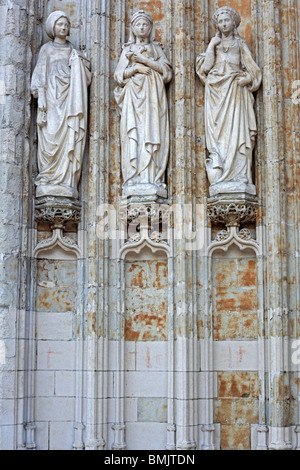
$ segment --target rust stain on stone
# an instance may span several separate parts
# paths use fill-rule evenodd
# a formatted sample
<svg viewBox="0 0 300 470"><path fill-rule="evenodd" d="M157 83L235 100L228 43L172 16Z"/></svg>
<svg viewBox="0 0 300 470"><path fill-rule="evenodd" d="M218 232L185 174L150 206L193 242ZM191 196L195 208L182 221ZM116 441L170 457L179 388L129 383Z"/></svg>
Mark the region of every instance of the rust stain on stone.
<svg viewBox="0 0 300 470"><path fill-rule="evenodd" d="M249 373L245 372L238 373L236 372L231 373L231 372L218 373L219 391L219 397L241 397L246 398L250 397L250 378Z"/></svg>
<svg viewBox="0 0 300 470"><path fill-rule="evenodd" d="M238 295L238 301L239 309L242 311L252 311L257 309L257 292L254 290L250 291L244 292Z"/></svg>
<svg viewBox="0 0 300 470"><path fill-rule="evenodd" d="M155 22L159 22L163 20L165 16L164 11L164 5L162 0L152 0L150 3L146 1L143 1L139 3L139 9L141 9L147 11L152 15Z"/></svg>
<svg viewBox="0 0 300 470"><path fill-rule="evenodd" d="M93 313L89 313L88 316L89 329L89 333L96 333L96 314L94 311Z"/></svg>
<svg viewBox="0 0 300 470"><path fill-rule="evenodd" d="M256 285L256 279L257 275L256 270L256 261L254 260L249 260L246 267L242 273L241 272L239 284L241 287L254 286Z"/></svg>
<svg viewBox="0 0 300 470"><path fill-rule="evenodd" d="M50 295L48 290L46 288L42 295L41 293L38 297L38 305L42 305L48 310L52 309L51 308L51 303L49 301L49 297Z"/></svg>
<svg viewBox="0 0 300 470"><path fill-rule="evenodd" d="M140 336L140 332L133 327L133 319L130 317L126 319L125 324L125 340L130 341L138 341Z"/></svg>
<svg viewBox="0 0 300 470"><path fill-rule="evenodd" d="M131 286L139 287L143 287L144 284L143 279L143 273L141 270L137 275L136 277L132 278L131 282Z"/></svg>
<svg viewBox="0 0 300 470"><path fill-rule="evenodd" d="M167 279L168 275L168 269L166 265L166 262L157 262L155 267L156 271L156 277L153 286L157 288L157 289L161 289L166 283L161 279L161 275L164 279ZM163 267L162 274L161 271L161 267Z"/></svg>
<svg viewBox="0 0 300 470"><path fill-rule="evenodd" d="M125 339L129 341L163 341L167 339L166 326L167 315L149 314L140 313L133 316L127 316L125 322Z"/></svg>
<svg viewBox="0 0 300 470"><path fill-rule="evenodd" d="M225 424L221 428L221 450L233 450L231 449L240 450L250 450L250 425L240 425L238 426L234 424L229 425Z"/></svg>

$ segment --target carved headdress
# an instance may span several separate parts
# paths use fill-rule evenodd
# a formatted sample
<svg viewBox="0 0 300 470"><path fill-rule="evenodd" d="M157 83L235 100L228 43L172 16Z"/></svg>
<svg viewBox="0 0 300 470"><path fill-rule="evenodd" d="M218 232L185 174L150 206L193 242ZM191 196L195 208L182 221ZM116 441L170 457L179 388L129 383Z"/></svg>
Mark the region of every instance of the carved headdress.
<svg viewBox="0 0 300 470"><path fill-rule="evenodd" d="M128 43L129 44L135 43L136 39L133 31L133 27L136 21L141 18L146 18L152 26L152 29L150 35L150 42L155 42L156 40L156 33L154 21L151 15L143 10L139 10L132 16L131 21L130 34L129 38Z"/></svg>
<svg viewBox="0 0 300 470"><path fill-rule="evenodd" d="M55 37L54 28L57 21L62 17L66 18L71 26L71 22L68 16L62 11L56 11L52 13L51 13L47 19L46 24L46 32L49 37L53 40Z"/></svg>
<svg viewBox="0 0 300 470"><path fill-rule="evenodd" d="M241 18L238 12L233 9L233 8L226 6L219 8L215 13L213 18L216 28L218 28L218 18L220 14L224 14L225 13L229 15L232 19L235 25L235 28L238 28L241 22Z"/></svg>

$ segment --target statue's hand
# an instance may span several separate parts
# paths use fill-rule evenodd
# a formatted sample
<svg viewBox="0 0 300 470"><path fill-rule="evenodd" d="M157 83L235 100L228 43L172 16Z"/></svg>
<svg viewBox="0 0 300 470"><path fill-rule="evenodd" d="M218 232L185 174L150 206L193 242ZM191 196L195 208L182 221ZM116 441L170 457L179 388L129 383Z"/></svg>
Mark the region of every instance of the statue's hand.
<svg viewBox="0 0 300 470"><path fill-rule="evenodd" d="M152 73L152 69L142 64L137 64L139 63L135 64L134 69L135 73L139 73L147 75L151 75Z"/></svg>
<svg viewBox="0 0 300 470"><path fill-rule="evenodd" d="M239 85L243 87L244 87L251 84L252 82L251 76L248 73L247 75L243 77L239 77L237 80Z"/></svg>
<svg viewBox="0 0 300 470"><path fill-rule="evenodd" d="M72 62L78 58L79 58L79 56L76 50L74 49L73 49L69 59L69 64L71 67Z"/></svg>
<svg viewBox="0 0 300 470"><path fill-rule="evenodd" d="M143 54L139 53L135 53L132 55L132 59L134 63L138 63L146 65L147 61L147 59Z"/></svg>
<svg viewBox="0 0 300 470"><path fill-rule="evenodd" d="M221 43L221 38L217 36L215 36L215 38L214 36L210 42L209 47L210 45L213 49L214 48Z"/></svg>
<svg viewBox="0 0 300 470"><path fill-rule="evenodd" d="M43 112L46 112L47 110L46 96L45 95L44 89L40 89L38 93L38 109Z"/></svg>

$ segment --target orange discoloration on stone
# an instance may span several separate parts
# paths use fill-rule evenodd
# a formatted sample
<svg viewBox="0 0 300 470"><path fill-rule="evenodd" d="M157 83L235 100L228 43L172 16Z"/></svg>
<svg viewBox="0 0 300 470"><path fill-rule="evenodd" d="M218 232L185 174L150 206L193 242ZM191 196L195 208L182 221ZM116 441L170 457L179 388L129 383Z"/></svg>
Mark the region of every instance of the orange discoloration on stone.
<svg viewBox="0 0 300 470"><path fill-rule="evenodd" d="M125 340L130 341L165 341L167 338L166 325L167 315L157 315L145 314L137 314L133 316L127 316L125 322Z"/></svg>
<svg viewBox="0 0 300 470"><path fill-rule="evenodd" d="M153 283L153 287L159 289L166 286L166 280L168 276L168 272L167 261L163 261L165 262L158 262L155 264L156 276L156 277Z"/></svg>
<svg viewBox="0 0 300 470"><path fill-rule="evenodd" d="M225 424L221 426L221 450L250 450L250 425L242 425L236 426L235 424L229 425Z"/></svg>
<svg viewBox="0 0 300 470"><path fill-rule="evenodd" d="M242 270L239 274L239 286L244 287L256 286L257 275L256 268L256 260L249 260L243 271Z"/></svg>
<svg viewBox="0 0 300 470"><path fill-rule="evenodd" d="M219 398L257 398L258 378L258 374L255 372L219 372L218 375L218 394Z"/></svg>
<svg viewBox="0 0 300 470"><path fill-rule="evenodd" d="M143 1L139 2L136 6L136 10L144 10L152 15L153 18L155 22L160 22L164 20L165 16L165 6L163 1L161 0L152 0L151 2L147 1Z"/></svg>
<svg viewBox="0 0 300 470"><path fill-rule="evenodd" d="M252 311L257 309L257 292L254 290L250 290L240 293L237 297L237 301L239 310L242 311Z"/></svg>
<svg viewBox="0 0 300 470"><path fill-rule="evenodd" d="M140 336L140 332L136 329L133 329L133 320L130 316L129 318L126 318L125 325L125 340L130 341L138 341Z"/></svg>
<svg viewBox="0 0 300 470"><path fill-rule="evenodd" d="M227 313L228 312L223 312L218 314L214 315L213 321L214 331L214 339L218 341L222 341L230 339L253 339L257 338L258 321L256 312L250 313L249 314L237 312Z"/></svg>
<svg viewBox="0 0 300 470"><path fill-rule="evenodd" d="M259 419L258 412L258 402L257 400L249 399L241 399L236 401L236 419L238 424L250 424L257 423Z"/></svg>
<svg viewBox="0 0 300 470"><path fill-rule="evenodd" d="M74 302L76 298L76 293L71 289L67 290L63 290L42 288L37 288L37 303L36 305L37 311L64 312L73 310L75 306Z"/></svg>
<svg viewBox="0 0 300 470"><path fill-rule="evenodd" d="M216 305L217 311L233 311L237 309L237 301L236 296L225 298L225 295L232 294L227 289L223 289L221 288L217 290L217 300Z"/></svg>
<svg viewBox="0 0 300 470"><path fill-rule="evenodd" d="M215 404L215 422L218 423L224 424L233 423L235 422L235 400L231 398L227 398L229 399L225 399L217 400Z"/></svg>
<svg viewBox="0 0 300 470"><path fill-rule="evenodd" d="M89 313L88 315L89 333L96 333L96 314L94 311L93 313Z"/></svg>
<svg viewBox="0 0 300 470"><path fill-rule="evenodd" d="M219 7L228 6L235 9L235 10L239 12L239 13L243 19L250 19L251 17L251 0L218 0L217 3Z"/></svg>
<svg viewBox="0 0 300 470"><path fill-rule="evenodd" d="M131 286L142 287L143 287L144 283L143 282L143 273L140 271L137 275L136 277L131 280Z"/></svg>
<svg viewBox="0 0 300 470"><path fill-rule="evenodd" d="M126 292L125 339L133 341L152 341L156 340L165 341L167 338L167 322L168 304L167 300L168 296L167 288L168 284L168 269L167 260L152 260L135 262L126 264Z"/></svg>

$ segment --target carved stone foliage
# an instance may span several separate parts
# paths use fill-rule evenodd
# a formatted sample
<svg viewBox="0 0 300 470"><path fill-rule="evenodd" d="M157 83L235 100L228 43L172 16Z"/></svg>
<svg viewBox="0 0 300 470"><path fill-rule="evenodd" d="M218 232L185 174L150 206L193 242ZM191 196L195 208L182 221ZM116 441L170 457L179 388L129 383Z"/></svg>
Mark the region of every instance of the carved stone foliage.
<svg viewBox="0 0 300 470"><path fill-rule="evenodd" d="M165 182L165 171L167 166L169 150L169 127L168 106L165 85L172 79L172 70L160 43L156 39L154 22L151 15L140 9L131 19L129 40L124 46L119 62L115 71L115 79L118 85L115 91L115 97L121 113L120 131L121 137L121 150L123 185L122 196L138 198L144 201L149 201L167 197L167 190Z"/></svg>
<svg viewBox="0 0 300 470"><path fill-rule="evenodd" d="M223 230L218 233L214 241L210 245L208 253L211 257L215 250L222 250L226 253L233 246L237 247L242 251L249 249L255 253L256 255L261 254L261 247L257 240L253 239L250 230L246 229L239 230L239 228L235 225L227 226L227 230Z"/></svg>
<svg viewBox="0 0 300 470"><path fill-rule="evenodd" d="M81 204L77 201L66 198L54 197L44 197L36 200L35 213L35 220L39 223L50 223L52 233L51 237L40 241L33 252L36 257L45 257L49 259L60 259L63 257L72 258L70 259L76 258L81 255L81 251L76 242L69 237L64 237L64 232L67 223L72 223L79 224L81 217Z"/></svg>
<svg viewBox="0 0 300 470"><path fill-rule="evenodd" d="M66 198L56 197L44 197L36 200L35 211L35 220L38 222L46 222L50 223L52 227L64 227L67 222L79 223L81 218L81 206L80 202Z"/></svg>
<svg viewBox="0 0 300 470"><path fill-rule="evenodd" d="M91 81L91 74L89 70L89 63L85 56L79 51L66 39L70 32L71 21L63 11L55 11L49 16L46 23L46 32L52 40L44 45L39 52L38 61L32 76L31 89L33 96L38 99L37 127L38 133L38 163L39 173L35 182L37 187L36 196L57 196L78 198L77 187L80 177L87 132L87 113L88 99L87 88Z"/></svg>
<svg viewBox="0 0 300 470"><path fill-rule="evenodd" d="M212 198L208 198L208 216L212 223L213 224L221 223L227 226L239 226L242 224L255 222L256 220L258 205L257 200L255 197L239 195L240 196L234 197L227 196ZM246 236L246 231L244 231L242 236Z"/></svg>
<svg viewBox="0 0 300 470"><path fill-rule="evenodd" d="M125 243L121 249L121 257L128 251L135 251L138 253L146 246L154 252L157 251L162 250L169 254L170 248L168 237L168 229L169 225L170 209L168 205L146 204L135 204L121 207L121 221L125 229L124 231L127 235Z"/></svg>
<svg viewBox="0 0 300 470"><path fill-rule="evenodd" d="M257 132L256 119L253 106L254 99L252 93L258 89L261 83L262 76L259 68L252 58L251 53L246 43L239 35L237 29L241 22L240 15L233 9L229 7L222 7L216 11L213 19L218 33L211 41L205 54L201 54L197 60L196 71L205 87L205 124L208 155L206 163L207 173L210 185L210 197L222 193L232 193L243 192L254 195L256 194L256 189L252 181L252 153Z"/></svg>

